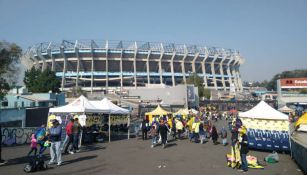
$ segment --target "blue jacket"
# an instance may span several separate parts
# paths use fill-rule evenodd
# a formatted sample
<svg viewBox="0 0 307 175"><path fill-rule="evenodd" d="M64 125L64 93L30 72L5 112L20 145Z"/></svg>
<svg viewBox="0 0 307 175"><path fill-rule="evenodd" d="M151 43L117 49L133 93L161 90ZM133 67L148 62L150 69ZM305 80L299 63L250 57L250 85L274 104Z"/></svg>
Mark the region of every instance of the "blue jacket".
<svg viewBox="0 0 307 175"><path fill-rule="evenodd" d="M51 142L56 142L61 141L61 137L62 131L61 125L58 125L58 126L50 128L49 132L50 134L49 138Z"/></svg>

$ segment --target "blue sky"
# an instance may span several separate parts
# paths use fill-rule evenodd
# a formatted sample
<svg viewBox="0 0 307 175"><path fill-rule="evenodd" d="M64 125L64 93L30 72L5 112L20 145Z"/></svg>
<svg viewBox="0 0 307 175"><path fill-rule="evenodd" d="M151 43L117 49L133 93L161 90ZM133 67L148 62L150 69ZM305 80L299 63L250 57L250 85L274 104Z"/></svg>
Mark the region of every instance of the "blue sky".
<svg viewBox="0 0 307 175"><path fill-rule="evenodd" d="M243 80L251 81L260 80L270 80L273 75L282 71L307 68L307 0L214 0L210 1L200 0L153 0L149 1L143 0L104 0L88 0L84 1L72 0L0 0L0 40L4 40L18 44L24 49L39 42L52 41L84 39L134 40L138 41L169 42L193 44L221 47L239 50L241 54L245 59L245 63L241 67L241 73Z"/></svg>

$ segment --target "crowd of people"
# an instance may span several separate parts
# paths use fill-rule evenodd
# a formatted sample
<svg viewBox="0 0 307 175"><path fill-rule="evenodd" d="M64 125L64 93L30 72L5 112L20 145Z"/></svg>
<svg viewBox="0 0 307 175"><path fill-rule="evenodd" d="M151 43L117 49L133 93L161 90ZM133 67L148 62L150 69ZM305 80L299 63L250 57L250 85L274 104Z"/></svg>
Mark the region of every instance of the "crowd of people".
<svg viewBox="0 0 307 175"><path fill-rule="evenodd" d="M230 130L231 134L231 150L234 157L238 157L233 163L234 168L240 163L243 172L247 172L247 166L246 155L248 151L248 142L246 134L246 129L242 128L242 122L232 114L226 113L220 113L216 111L209 111L203 110L196 113L192 113L184 118L181 116L153 116L151 123L145 116L139 127L142 133L142 139L144 140L151 139L151 147L153 148L158 145L162 145L162 149L166 147L167 143L170 139L177 140L181 140L185 139L193 143L198 143L203 144L211 140L214 145L221 143L225 146L228 145L227 135ZM32 134L31 149L28 154L29 158L32 154L36 156L38 151L38 156L41 157L45 150L48 148L50 149L50 158L49 165L56 164L59 166L63 164L62 154L74 154L79 152L79 147L81 128L80 123L77 118L71 118L65 127L66 136L62 141L62 127L57 119L51 120L52 124L51 128L46 128L44 124ZM229 121L230 125L228 130L224 125L219 131L216 126L218 120L224 120ZM40 147L39 152L38 147Z"/></svg>
<svg viewBox="0 0 307 175"><path fill-rule="evenodd" d="M219 113L216 111L200 111L196 114L191 113L188 117L184 118L180 116L153 116L151 123L145 116L142 122L139 126L142 132L142 140L148 140L148 134L151 139L151 147L153 148L158 145L162 145L162 148L165 148L168 140L179 140L186 139L193 143L198 143L203 144L211 140L214 145L221 143L226 147L228 144L227 136L229 131L231 134L231 150L233 157L237 157L239 158L234 158L233 167L240 167L239 171L248 172L248 166L246 158L248 151L248 141L246 133L246 128L242 124L241 120L234 114L225 112L226 113ZM229 127L222 126L220 130L218 130L216 124L220 120L224 120L229 121Z"/></svg>
<svg viewBox="0 0 307 175"><path fill-rule="evenodd" d="M56 163L59 167L63 163L62 154L73 154L79 152L79 143L80 139L81 127L78 118L72 118L69 123L65 126L66 135L64 140L62 140L62 127L59 122L59 121L55 119L51 120L52 126L48 129L44 124L40 127L32 134L31 141L31 146L30 144L31 149L28 154L28 157L35 156L42 157L44 152L48 148L50 148L50 158L49 165ZM38 146L40 147L38 155L37 154Z"/></svg>

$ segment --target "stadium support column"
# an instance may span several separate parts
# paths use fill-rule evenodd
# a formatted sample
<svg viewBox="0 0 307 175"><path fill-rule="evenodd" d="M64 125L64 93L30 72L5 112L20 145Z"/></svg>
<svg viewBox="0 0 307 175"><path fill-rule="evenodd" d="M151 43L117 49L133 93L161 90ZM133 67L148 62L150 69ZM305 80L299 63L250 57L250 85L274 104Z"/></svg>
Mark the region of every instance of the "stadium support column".
<svg viewBox="0 0 307 175"><path fill-rule="evenodd" d="M147 60L146 66L147 68L147 80L149 86L150 83L150 70L149 61L151 53L151 50L148 51Z"/></svg>
<svg viewBox="0 0 307 175"><path fill-rule="evenodd" d="M200 52L196 53L192 61L192 72L194 73L198 73L196 71L196 67L195 62L198 57L199 57L199 53Z"/></svg>
<svg viewBox="0 0 307 175"><path fill-rule="evenodd" d="M226 91L226 87L224 75L223 67L223 63L226 59L226 55L225 57L224 55L219 65L220 71L220 73L222 77L221 76L222 80L222 83L224 91Z"/></svg>
<svg viewBox="0 0 307 175"><path fill-rule="evenodd" d="M230 65L233 60L233 59L231 56L230 59L227 64L227 72L229 84L229 86L230 88L233 82L232 81L232 76L230 70Z"/></svg>
<svg viewBox="0 0 307 175"><path fill-rule="evenodd" d="M214 64L216 60L218 57L218 56L219 55L215 54L213 59L211 63L211 71L212 73L214 86L217 91L217 83L215 69L215 64Z"/></svg>
<svg viewBox="0 0 307 175"><path fill-rule="evenodd" d="M187 82L186 81L185 68L185 60L188 54L189 53L185 53L185 54L182 60L181 65L183 77L183 80L186 85Z"/></svg>
<svg viewBox="0 0 307 175"><path fill-rule="evenodd" d="M122 59L123 57L123 49L121 50L120 61L120 84L121 94L123 91L123 63Z"/></svg>
<svg viewBox="0 0 307 175"><path fill-rule="evenodd" d="M91 49L92 53L91 57L92 55L91 66L91 95L93 93L93 89L94 77L94 56L93 49Z"/></svg>
<svg viewBox="0 0 307 175"><path fill-rule="evenodd" d="M137 44L135 41L135 47L134 58L133 62L134 72L134 84L136 90L137 88L137 77L136 64L137 50Z"/></svg>
<svg viewBox="0 0 307 175"><path fill-rule="evenodd" d="M77 57L77 65L76 80L76 89L78 89L79 82L79 78L80 64L79 50L76 46L75 48L75 53Z"/></svg>
<svg viewBox="0 0 307 175"><path fill-rule="evenodd" d="M208 88L208 85L206 73L205 63L207 58L208 58L209 54L207 53L206 53L204 58L201 64L202 68L203 77L205 88Z"/></svg>
<svg viewBox="0 0 307 175"><path fill-rule="evenodd" d="M52 61L51 66L51 70L54 71L55 71L55 60L51 53L51 49L49 48L48 47L47 52Z"/></svg>
<svg viewBox="0 0 307 175"><path fill-rule="evenodd" d="M174 59L176 55L176 51L174 51L171 59L171 65L170 63L171 67L172 81L172 86L174 87L176 85L174 71Z"/></svg>
<svg viewBox="0 0 307 175"><path fill-rule="evenodd" d="M235 65L238 63L238 59L235 58L235 61L232 66L232 75L234 83L236 90L240 91L238 90L240 90L238 83L235 69Z"/></svg>
<svg viewBox="0 0 307 175"><path fill-rule="evenodd" d="M67 65L67 59L64 53L64 49L65 48L61 47L61 53L63 57L63 63L64 61L63 67L62 76L61 91L63 91L65 86L65 76Z"/></svg>
<svg viewBox="0 0 307 175"><path fill-rule="evenodd" d="M240 91L242 92L243 90L242 82L239 70L240 63L238 63L235 68L236 70L238 84L239 90Z"/></svg>
<svg viewBox="0 0 307 175"><path fill-rule="evenodd" d="M108 67L109 69L108 62L108 54L109 50L110 49L106 48L106 66L105 64L106 68L105 66L106 72L106 82L105 86L106 84L105 90L106 88L106 92L108 92L109 84L109 78L108 74L109 70Z"/></svg>
<svg viewBox="0 0 307 175"><path fill-rule="evenodd" d="M160 80L160 84L163 84L163 77L162 64L162 60L164 53L164 52L165 51L161 50L159 61L159 72Z"/></svg>

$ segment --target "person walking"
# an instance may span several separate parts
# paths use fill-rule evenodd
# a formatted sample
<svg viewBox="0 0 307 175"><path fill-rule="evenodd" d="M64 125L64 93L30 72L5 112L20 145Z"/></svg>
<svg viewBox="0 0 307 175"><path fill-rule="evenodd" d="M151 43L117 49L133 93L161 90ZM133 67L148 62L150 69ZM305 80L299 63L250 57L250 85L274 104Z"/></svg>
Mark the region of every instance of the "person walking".
<svg viewBox="0 0 307 175"><path fill-rule="evenodd" d="M248 170L248 165L246 157L248 152L249 152L248 143L248 138L246 134L246 127L242 126L242 129L241 127L240 132L241 138L239 142L240 146L240 153L242 165L241 166L242 169L239 171L243 171L245 174Z"/></svg>
<svg viewBox="0 0 307 175"><path fill-rule="evenodd" d="M169 131L168 127L167 126L167 121L163 122L165 121L161 120L159 128L159 132L161 136L162 144L163 148L165 148L167 140L167 134Z"/></svg>
<svg viewBox="0 0 307 175"><path fill-rule="evenodd" d="M73 118L69 120L71 121L67 124L67 125L65 129L66 133L66 137L64 142L63 144L64 150L64 154L68 154L69 153L68 150L69 146L73 143L73 138L72 131L74 123L74 119ZM70 149L70 153L71 151L73 149Z"/></svg>
<svg viewBox="0 0 307 175"><path fill-rule="evenodd" d="M172 121L172 127L171 128L173 140L176 140L177 139L176 136L177 133L175 132L177 131L176 126L175 118L173 118Z"/></svg>
<svg viewBox="0 0 307 175"><path fill-rule="evenodd" d="M215 126L213 124L212 129L212 134L211 132L213 142L215 146L217 144L218 136L217 130Z"/></svg>
<svg viewBox="0 0 307 175"><path fill-rule="evenodd" d="M142 138L143 140L147 140L147 133L148 123L146 119L144 118L142 122Z"/></svg>
<svg viewBox="0 0 307 175"><path fill-rule="evenodd" d="M31 136L31 146L30 144L31 149L29 153L28 152L28 157L30 157L30 156L34 150L34 156L36 156L37 152L37 138L36 140L34 132Z"/></svg>
<svg viewBox="0 0 307 175"><path fill-rule="evenodd" d="M155 124L153 124L150 130L150 134L152 138L152 143L151 148L152 148L156 145L157 141L157 134L158 136L157 131L157 125Z"/></svg>
<svg viewBox="0 0 307 175"><path fill-rule="evenodd" d="M59 167L62 163L61 153L60 149L61 143L61 137L62 129L59 123L55 118L53 121L52 119L52 126L49 130L49 140L51 141L50 154L51 159L48 164L50 165L55 163L55 159Z"/></svg>
<svg viewBox="0 0 307 175"><path fill-rule="evenodd" d="M193 136L191 138L191 142L194 137L194 142L197 143L199 138L199 128L200 124L199 119L195 117L194 122L192 125L192 130Z"/></svg>
<svg viewBox="0 0 307 175"><path fill-rule="evenodd" d="M222 126L221 133L222 144L225 146L227 145L227 131L224 126L223 128Z"/></svg>
<svg viewBox="0 0 307 175"><path fill-rule="evenodd" d="M76 116L74 119L74 122L72 128L73 144L73 151L69 153L71 153L72 154L78 152L79 152L79 139L81 132L81 126L79 122L79 120Z"/></svg>
<svg viewBox="0 0 307 175"><path fill-rule="evenodd" d="M178 139L181 140L181 134L183 131L183 124L180 120L176 119L175 122L176 127L178 134Z"/></svg>
<svg viewBox="0 0 307 175"><path fill-rule="evenodd" d="M200 140L200 144L203 144L205 141L206 136L206 132L204 126L204 121L201 121L199 127L199 132Z"/></svg>

